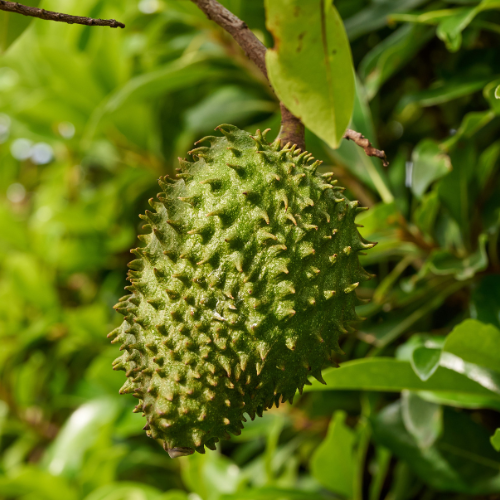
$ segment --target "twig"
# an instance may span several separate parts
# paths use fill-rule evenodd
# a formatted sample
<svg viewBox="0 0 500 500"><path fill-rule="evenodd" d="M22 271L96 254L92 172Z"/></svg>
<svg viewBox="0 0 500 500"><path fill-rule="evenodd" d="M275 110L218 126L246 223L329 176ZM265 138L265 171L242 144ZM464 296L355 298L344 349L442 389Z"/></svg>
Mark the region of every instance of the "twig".
<svg viewBox="0 0 500 500"><path fill-rule="evenodd" d="M205 14L207 18L213 21L229 33L244 51L248 58L253 61L267 78L267 71L265 61L266 48L247 26L248 25L215 0L192 0Z"/></svg>
<svg viewBox="0 0 500 500"><path fill-rule="evenodd" d="M91 26L107 26L113 28L125 28L124 24L113 19L110 20L96 19L86 17L76 16L50 11L34 7L22 5L16 2L12 2L4 0L0 0L0 10L10 12L21 14L21 15L59 22L64 22L70 24L77 24Z"/></svg>
<svg viewBox="0 0 500 500"><path fill-rule="evenodd" d="M216 0L190 0L194 3L205 13L208 18L217 24L230 34L243 50L249 59L253 61L265 76L268 80L267 70L265 60L266 48L258 39L248 27L246 23L240 19L222 5ZM282 120L280 133L279 136L283 143L291 142L293 144L297 144L301 149L305 149L305 131L304 126L299 118L295 116L281 103ZM382 159L384 166L388 166L388 162L385 153L374 148L368 140L359 133L348 129L343 137L354 141L358 146L362 147L368 156L375 156Z"/></svg>
<svg viewBox="0 0 500 500"><path fill-rule="evenodd" d="M266 48L247 26L247 24L215 0L192 0L205 14L209 19L213 21L229 33L240 46L250 60L254 62L268 80L268 75L265 60ZM281 103L282 119L281 128L279 136L284 144L288 142L295 144L302 149L305 149L305 132L304 127L300 119L296 117Z"/></svg>
<svg viewBox="0 0 500 500"><path fill-rule="evenodd" d="M383 166L388 168L389 163L385 152L377 149L372 146L371 142L360 133L350 129L347 129L343 137L348 140L351 140L365 151L366 155L379 158L383 161Z"/></svg>
<svg viewBox="0 0 500 500"><path fill-rule="evenodd" d="M282 116L280 133L279 131L279 136L283 144L290 142L292 144L296 144L298 148L302 149L304 151L306 150L305 139L305 128L301 120L294 116L283 103L280 103L281 114Z"/></svg>

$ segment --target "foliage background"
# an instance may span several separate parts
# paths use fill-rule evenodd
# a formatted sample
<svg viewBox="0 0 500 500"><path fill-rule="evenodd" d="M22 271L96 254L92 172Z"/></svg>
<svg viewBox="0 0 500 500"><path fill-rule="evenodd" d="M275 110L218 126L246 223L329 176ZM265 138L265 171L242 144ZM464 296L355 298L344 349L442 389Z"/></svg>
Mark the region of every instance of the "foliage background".
<svg viewBox="0 0 500 500"><path fill-rule="evenodd" d="M217 125L228 121L253 132L270 126L275 134L279 127L279 106L264 80L230 39L186 0L46 0L40 5L47 9L124 21L128 29L116 30L35 21L29 25L24 18L1 16L0 47L13 43L0 59L0 498L32 500L202 500L351 498L382 499L500 498L500 393L500 264L498 246L500 224L499 129L500 102L493 95L500 81L498 62L500 31L498 1L336 0L352 45L358 81L353 127L387 150L392 165L386 170L350 143L334 151L308 131L308 149L339 177L349 196L372 208L359 219L364 236L379 243L362 261L378 277L357 290L372 302L360 308L360 332L343 339L342 368L326 370L327 387L314 383L308 393L248 424L242 435L222 444L220 451L173 460L144 435L141 415L132 414L133 398L117 396L124 375L110 370L118 349L109 345L105 334L120 322L112 307L123 293L127 263L141 225L137 216L157 192L156 178L175 171L177 158ZM268 47L274 43L265 26L264 5L260 0L227 0L224 5L244 19Z"/></svg>

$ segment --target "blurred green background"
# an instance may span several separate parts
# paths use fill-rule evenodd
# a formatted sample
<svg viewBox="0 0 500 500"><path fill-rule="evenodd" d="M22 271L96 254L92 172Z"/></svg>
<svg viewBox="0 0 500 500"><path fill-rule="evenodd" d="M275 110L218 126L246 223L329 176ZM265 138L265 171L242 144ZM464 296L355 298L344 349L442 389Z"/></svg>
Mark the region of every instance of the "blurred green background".
<svg viewBox="0 0 500 500"><path fill-rule="evenodd" d="M172 173L197 138L210 134L219 123L232 123L250 131L270 127L275 135L280 127L279 106L263 77L245 58L233 41L186 0L31 0L45 9L124 21L126 30L59 24L0 13L0 175L0 498L31 500L164 500L421 499L500 498L500 206L500 101L493 95L500 82L500 3L495 0L335 0L351 41L358 81L358 94L352 126L385 149L392 163L387 170L349 142L334 152L308 131L307 148L348 188L347 195L372 209L358 218L363 236L380 244L362 258L363 265L378 277L357 290L371 303L360 307L359 333L342 338L341 368L324 371L327 387L314 383L306 394L248 424L241 435L221 444L219 451L173 460L141 430L145 421L133 412L134 398L117 395L125 376L110 369L118 351L105 336L121 320L112 308L123 293L127 263L142 227L138 216L158 190L156 178ZM267 46L272 46L262 0L225 0L224 5L241 17Z"/></svg>

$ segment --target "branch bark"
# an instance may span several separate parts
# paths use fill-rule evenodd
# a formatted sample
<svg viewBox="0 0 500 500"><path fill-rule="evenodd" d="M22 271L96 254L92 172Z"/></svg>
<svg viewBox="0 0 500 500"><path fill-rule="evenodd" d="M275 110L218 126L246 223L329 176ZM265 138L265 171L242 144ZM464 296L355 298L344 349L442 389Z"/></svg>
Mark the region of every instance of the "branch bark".
<svg viewBox="0 0 500 500"><path fill-rule="evenodd" d="M364 150L367 156L377 157L381 159L384 167L388 167L389 163L385 152L377 149L372 146L371 142L360 133L350 129L347 129L343 137L348 140L351 140Z"/></svg>
<svg viewBox="0 0 500 500"><path fill-rule="evenodd" d="M205 14L207 18L213 21L229 33L240 46L251 61L253 61L269 82L265 60L266 48L248 27L246 23L240 19L222 5L216 0L192 0ZM303 125L299 118L295 117L282 103L281 105L282 119L281 128L279 136L283 143L289 142L295 144L302 149L305 150L305 130Z"/></svg>
<svg viewBox="0 0 500 500"><path fill-rule="evenodd" d="M126 25L113 19L109 20L97 19L79 16L75 16L46 10L34 7L24 5L14 2L4 0L0 0L0 10L20 14L25 16L38 18L51 21L62 22L70 24L77 24L91 26L105 26L113 28L125 28Z"/></svg>
<svg viewBox="0 0 500 500"><path fill-rule="evenodd" d="M223 6L216 0L191 0L203 11L208 18L216 23L231 35L243 50L249 59L253 61L269 81L265 60L266 48L256 37L244 22ZM282 116L281 128L279 136L283 143L291 142L305 151L305 129L300 119L292 114L281 102L280 104ZM382 159L384 166L389 166L385 152L374 148L368 140L361 134L349 129L345 133L344 138L354 141L358 146L362 147L368 156L374 156Z"/></svg>

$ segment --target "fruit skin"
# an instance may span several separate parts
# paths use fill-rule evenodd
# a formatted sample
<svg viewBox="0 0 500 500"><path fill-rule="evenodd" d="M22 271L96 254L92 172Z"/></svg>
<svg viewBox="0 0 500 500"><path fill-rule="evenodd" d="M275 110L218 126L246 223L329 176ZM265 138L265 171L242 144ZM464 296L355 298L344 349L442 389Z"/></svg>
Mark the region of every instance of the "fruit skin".
<svg viewBox="0 0 500 500"><path fill-rule="evenodd" d="M146 434L160 442L172 457L213 449L216 442L242 432L245 412L252 418L281 401L292 400L298 388L301 392L311 374L322 382L321 369L331 364L331 352L339 350L338 339L356 319L355 307L359 302L354 291L360 282L371 277L360 267L357 252L374 246L359 235L354 219L362 209L342 195L343 189L330 182L331 174L318 175L310 154L276 141L270 145L259 131L253 136L230 125L221 125L216 129L223 133L222 137L207 137L196 143L209 142L210 147L198 147L191 152L192 163L181 159L176 181L165 176L159 182L163 192L149 202L154 209L143 216L149 233L139 237L146 245L131 251L138 258L129 264L130 295L124 296L114 308L125 316L123 324L108 335L114 343L121 342L124 353L114 363L114 369L126 371L127 380L120 392L132 394L140 400L135 410L147 417Z"/></svg>

